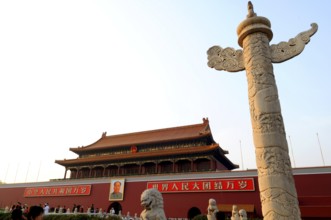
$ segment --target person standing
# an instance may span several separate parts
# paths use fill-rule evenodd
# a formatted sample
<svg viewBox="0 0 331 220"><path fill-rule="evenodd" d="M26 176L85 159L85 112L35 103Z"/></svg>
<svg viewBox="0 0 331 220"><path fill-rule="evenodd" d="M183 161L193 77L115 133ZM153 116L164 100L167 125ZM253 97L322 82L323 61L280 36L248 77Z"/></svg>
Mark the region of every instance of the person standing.
<svg viewBox="0 0 331 220"><path fill-rule="evenodd" d="M49 204L47 203L45 203L44 208L44 213L46 216L49 212Z"/></svg>
<svg viewBox="0 0 331 220"><path fill-rule="evenodd" d="M31 206L27 215L27 219L30 220L41 220L43 219L44 209L40 206Z"/></svg>
<svg viewBox="0 0 331 220"><path fill-rule="evenodd" d="M90 213L94 213L95 212L94 208L94 204L92 204L90 208Z"/></svg>
<svg viewBox="0 0 331 220"><path fill-rule="evenodd" d="M24 219L22 209L21 210L20 205L19 207L18 205L14 207L11 212L11 219L14 220L22 220Z"/></svg>

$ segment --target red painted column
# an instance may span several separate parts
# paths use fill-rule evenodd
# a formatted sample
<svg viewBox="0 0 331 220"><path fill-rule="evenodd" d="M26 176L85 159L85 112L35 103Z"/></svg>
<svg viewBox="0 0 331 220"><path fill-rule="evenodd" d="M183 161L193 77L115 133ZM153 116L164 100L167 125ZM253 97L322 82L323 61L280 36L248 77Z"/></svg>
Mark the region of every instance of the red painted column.
<svg viewBox="0 0 331 220"><path fill-rule="evenodd" d="M105 177L106 167L104 165L103 169L103 173L102 176Z"/></svg>
<svg viewBox="0 0 331 220"><path fill-rule="evenodd" d="M67 172L67 168L65 168L64 179L66 179Z"/></svg>

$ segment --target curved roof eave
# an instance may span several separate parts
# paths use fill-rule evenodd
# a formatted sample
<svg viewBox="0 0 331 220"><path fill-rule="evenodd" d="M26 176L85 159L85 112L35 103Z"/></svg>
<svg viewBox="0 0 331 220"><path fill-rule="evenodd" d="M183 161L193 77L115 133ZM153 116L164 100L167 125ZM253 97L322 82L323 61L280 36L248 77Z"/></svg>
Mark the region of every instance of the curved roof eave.
<svg viewBox="0 0 331 220"><path fill-rule="evenodd" d="M84 152L98 151L102 149L107 149L126 146L148 144L169 142L173 141L190 140L203 137L210 136L212 142L216 143L213 138L210 128L208 119L203 119L203 123L184 126L175 127L160 129L138 132L123 134L116 135L106 136L106 132L103 133L101 138L89 145L83 147L71 148L69 150L77 154Z"/></svg>
<svg viewBox="0 0 331 220"><path fill-rule="evenodd" d="M205 153L212 152L218 149L220 145L216 144L211 144L213 145L206 146L194 147L178 149L177 148L175 152L173 149L167 150L148 152L141 152L119 155L112 155L98 156L92 157L63 160L57 160L54 162L60 165L65 166L84 164L99 162L105 162L116 161L120 159L124 159L123 160L127 159L138 158L140 157L141 159L146 158L157 157L162 156L181 155L199 153Z"/></svg>
<svg viewBox="0 0 331 220"><path fill-rule="evenodd" d="M191 140L195 139L209 136L211 133L201 135L199 136L188 138L183 138L164 140L161 141L139 142L125 143L125 144L110 146L103 146L97 147L90 149L83 147L85 148L70 148L70 152L71 151L78 154L79 153L86 152L97 151L107 149L112 149L116 148L129 146L134 145L136 145L153 144L165 143L175 141Z"/></svg>

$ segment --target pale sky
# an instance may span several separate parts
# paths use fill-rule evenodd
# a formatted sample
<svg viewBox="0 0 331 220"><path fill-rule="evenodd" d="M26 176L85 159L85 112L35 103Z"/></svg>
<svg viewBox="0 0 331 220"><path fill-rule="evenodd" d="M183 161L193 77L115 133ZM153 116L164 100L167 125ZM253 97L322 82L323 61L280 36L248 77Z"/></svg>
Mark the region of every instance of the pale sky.
<svg viewBox="0 0 331 220"><path fill-rule="evenodd" d="M243 156L243 169L256 169L248 102L246 72L228 73L208 68L206 51L213 46L240 48L237 42L236 28L247 16L247 1L150 0L84 1L43 1L0 1L0 92L1 96L0 121L0 180L9 183L44 181L51 179L63 178L64 168L54 163L55 159L77 158L68 148L88 145L98 140L105 131L110 135L202 123L202 117L208 117L215 141L229 151L228 158L241 167L240 142ZM287 62L273 65L287 134L291 137L290 154L293 167L324 166L317 136L318 135L326 166L331 166L331 120L331 77L330 72L331 0L309 1L296 0L288 1L253 0L254 8L258 15L267 17L271 21L274 37L270 44L286 41L309 28L312 22L318 23L319 29L301 54Z"/></svg>

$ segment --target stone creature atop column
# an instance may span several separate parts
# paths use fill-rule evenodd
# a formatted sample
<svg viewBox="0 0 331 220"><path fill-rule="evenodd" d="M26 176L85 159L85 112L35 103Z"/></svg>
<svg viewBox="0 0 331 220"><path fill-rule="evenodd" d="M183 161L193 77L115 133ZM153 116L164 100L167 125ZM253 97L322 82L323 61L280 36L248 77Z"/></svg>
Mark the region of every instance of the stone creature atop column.
<svg viewBox="0 0 331 220"><path fill-rule="evenodd" d="M216 46L211 47L208 51L208 66L217 70L224 70L230 72L237 72L245 69L248 83L248 92L251 120L255 148L256 162L258 173L258 179L262 209L262 213L265 220L292 219L300 219L300 211L292 171L284 125L272 63L279 63L290 59L298 55L303 51L306 44L310 41L310 37L314 35L318 28L317 24L313 23L310 29L299 34L287 42L283 42L273 45L268 45L273 36L270 22L267 18L256 15L253 8L253 4L249 1L248 6L248 14L246 19L240 23L237 29L238 39L238 43L243 49L223 48Z"/></svg>
<svg viewBox="0 0 331 220"><path fill-rule="evenodd" d="M247 220L247 215L246 210L242 209L241 210L240 208L239 213L240 220Z"/></svg>
<svg viewBox="0 0 331 220"><path fill-rule="evenodd" d="M231 220L240 220L239 214L238 210L237 205L233 205L232 208L232 213Z"/></svg>
<svg viewBox="0 0 331 220"><path fill-rule="evenodd" d="M209 204L207 210L208 211L207 218L209 220L216 220L216 213L218 212L218 208L217 205L216 200L211 198L210 200L209 198Z"/></svg>
<svg viewBox="0 0 331 220"><path fill-rule="evenodd" d="M141 195L141 204L144 208L145 209L141 212L140 217L143 220L167 220L164 212L163 205L163 198L161 193L156 189L152 188L153 189L148 189L144 191Z"/></svg>

